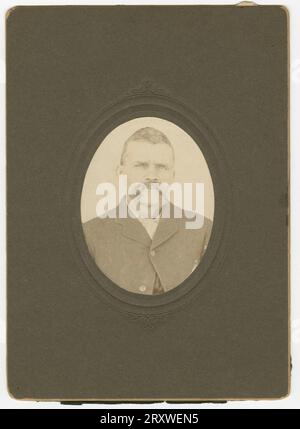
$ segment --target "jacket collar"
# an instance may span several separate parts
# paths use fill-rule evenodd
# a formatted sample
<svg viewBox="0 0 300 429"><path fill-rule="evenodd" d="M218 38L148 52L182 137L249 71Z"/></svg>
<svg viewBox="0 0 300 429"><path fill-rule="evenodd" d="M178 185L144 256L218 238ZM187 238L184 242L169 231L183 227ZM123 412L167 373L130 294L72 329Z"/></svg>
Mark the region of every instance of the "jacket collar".
<svg viewBox="0 0 300 429"><path fill-rule="evenodd" d="M178 220L174 218L161 218L158 224L158 226L153 238L151 249L153 249L159 246L164 243L168 240L175 234L177 233L178 229Z"/></svg>
<svg viewBox="0 0 300 429"><path fill-rule="evenodd" d="M138 219L129 217L122 219L117 217L116 222L122 226L122 235L135 241L138 242L146 247L153 249L161 245L170 239L173 235L177 233L179 227L178 220L172 216L173 210L171 206L171 218L160 218L156 231L152 241L146 230L142 224Z"/></svg>
<svg viewBox="0 0 300 429"><path fill-rule="evenodd" d="M146 247L150 247L152 241L146 230L138 219L128 217L123 219L118 218L117 217L116 222L122 226L122 235L143 245Z"/></svg>

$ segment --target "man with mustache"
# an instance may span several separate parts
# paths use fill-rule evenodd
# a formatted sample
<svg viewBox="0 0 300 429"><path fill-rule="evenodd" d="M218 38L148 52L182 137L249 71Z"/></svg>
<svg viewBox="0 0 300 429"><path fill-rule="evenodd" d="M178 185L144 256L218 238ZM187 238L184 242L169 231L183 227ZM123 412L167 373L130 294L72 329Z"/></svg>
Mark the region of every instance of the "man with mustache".
<svg viewBox="0 0 300 429"><path fill-rule="evenodd" d="M186 229L186 218L177 218L174 214L176 209L171 203L170 218L161 217L163 198L162 193L155 201L151 196L150 189L153 184L173 183L175 175L175 155L173 147L166 135L151 126L140 129L127 139L124 145L117 174L127 175L128 187L138 182L143 185L140 201L140 208L143 213L148 213L150 216L135 216L130 207L130 196L128 202L129 217L123 218L118 217L95 218L83 224L83 230L89 251L99 269L117 285L131 292L149 295L161 294L174 288L184 281L196 267L201 260L207 247L211 232L212 222L204 217L201 229Z"/></svg>

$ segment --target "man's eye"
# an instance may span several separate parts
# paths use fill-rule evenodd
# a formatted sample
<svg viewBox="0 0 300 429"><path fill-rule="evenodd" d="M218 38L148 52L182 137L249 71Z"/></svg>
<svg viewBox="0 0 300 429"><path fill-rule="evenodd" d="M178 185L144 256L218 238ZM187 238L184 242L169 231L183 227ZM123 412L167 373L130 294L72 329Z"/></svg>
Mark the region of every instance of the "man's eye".
<svg viewBox="0 0 300 429"><path fill-rule="evenodd" d="M133 166L137 167L146 168L147 167L147 163L137 163Z"/></svg>
<svg viewBox="0 0 300 429"><path fill-rule="evenodd" d="M167 165L162 164L158 164L157 167L159 170L167 170L168 169Z"/></svg>

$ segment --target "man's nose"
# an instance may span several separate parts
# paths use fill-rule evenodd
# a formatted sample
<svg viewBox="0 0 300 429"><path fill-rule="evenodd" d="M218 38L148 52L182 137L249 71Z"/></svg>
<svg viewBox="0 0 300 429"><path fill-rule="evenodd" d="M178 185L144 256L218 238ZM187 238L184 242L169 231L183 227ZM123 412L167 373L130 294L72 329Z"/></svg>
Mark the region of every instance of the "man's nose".
<svg viewBox="0 0 300 429"><path fill-rule="evenodd" d="M159 181L159 177L158 176L157 171L154 166L149 166L149 167L146 172L145 182L157 182Z"/></svg>

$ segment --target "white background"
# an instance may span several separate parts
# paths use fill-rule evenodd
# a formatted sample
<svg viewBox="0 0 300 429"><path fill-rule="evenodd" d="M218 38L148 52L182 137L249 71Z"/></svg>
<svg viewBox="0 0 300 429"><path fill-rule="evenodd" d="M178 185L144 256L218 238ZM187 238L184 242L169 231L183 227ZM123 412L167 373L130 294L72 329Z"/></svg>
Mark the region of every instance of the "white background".
<svg viewBox="0 0 300 429"><path fill-rule="evenodd" d="M231 408L300 408L300 294L299 290L300 280L300 263L296 261L300 256L300 151L300 123L299 119L300 108L300 0L264 0L257 3L267 5L284 5L289 9L290 21L291 48L290 52L291 74L290 84L291 100L291 228L292 232L291 249L291 328L292 361L293 365L291 392L289 398L273 401L231 401L225 404L167 404L163 403L138 405L132 404L116 405L115 408L151 408L155 409L174 408L204 409ZM6 290L5 223L5 195L6 191L5 172L5 144L6 140L5 131L5 14L8 8L18 5L87 5L120 4L209 4L213 5L238 3L238 1L214 1L210 0L181 2L175 1L117 1L109 2L76 0L70 1L20 1L20 3L2 0L0 4L1 20L0 47L0 69L1 113L0 117L1 139L0 169L1 201L0 217L1 223L1 246L0 250L1 260L0 339L0 408L76 408L78 407L61 405L59 403L20 401L14 400L8 395L6 385L6 328L5 324L6 314ZM85 404L78 408L104 408L113 409L114 405Z"/></svg>

